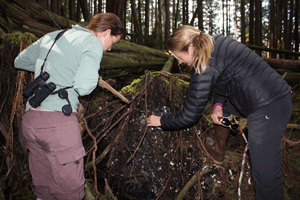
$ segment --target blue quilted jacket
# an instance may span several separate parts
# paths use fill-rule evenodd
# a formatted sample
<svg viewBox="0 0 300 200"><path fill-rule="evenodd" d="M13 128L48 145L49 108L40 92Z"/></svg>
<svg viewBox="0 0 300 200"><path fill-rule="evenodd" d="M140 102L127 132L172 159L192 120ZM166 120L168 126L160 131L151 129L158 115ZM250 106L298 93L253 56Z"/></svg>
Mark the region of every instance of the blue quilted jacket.
<svg viewBox="0 0 300 200"><path fill-rule="evenodd" d="M225 106L227 101L230 101L241 114L246 117L252 112L285 96L291 92L291 88L281 76L274 70L260 57L250 49L236 40L220 35L214 35L215 40L214 51L209 62L209 68L201 75L195 73L195 69L191 70L191 77L189 86L183 108L174 113L163 115L161 119L162 129L174 129L186 127L197 122L202 114L210 97L214 93L215 95L213 103L220 102Z"/></svg>

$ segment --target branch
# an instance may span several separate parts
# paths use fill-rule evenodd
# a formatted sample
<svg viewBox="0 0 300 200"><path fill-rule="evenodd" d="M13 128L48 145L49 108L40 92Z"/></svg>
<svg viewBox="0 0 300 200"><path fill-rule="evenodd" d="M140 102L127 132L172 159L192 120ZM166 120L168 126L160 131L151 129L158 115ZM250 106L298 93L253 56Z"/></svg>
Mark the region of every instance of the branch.
<svg viewBox="0 0 300 200"><path fill-rule="evenodd" d="M102 80L102 76L101 78L100 76L98 84L99 86L108 90L117 97L118 97L123 101L128 104L129 102L123 95L118 92L106 82Z"/></svg>
<svg viewBox="0 0 300 200"><path fill-rule="evenodd" d="M206 169L202 170L202 169L197 172L187 183L180 192L176 198L176 200L182 200L186 194L187 194L189 189L193 186L198 179L199 178L203 176L211 171L211 169L207 167ZM197 187L201 187L200 185Z"/></svg>
<svg viewBox="0 0 300 200"><path fill-rule="evenodd" d="M296 142L297 141L294 141L290 140L285 137L283 137L283 141L287 143L288 145L288 146L292 147L299 146L300 144L300 140Z"/></svg>

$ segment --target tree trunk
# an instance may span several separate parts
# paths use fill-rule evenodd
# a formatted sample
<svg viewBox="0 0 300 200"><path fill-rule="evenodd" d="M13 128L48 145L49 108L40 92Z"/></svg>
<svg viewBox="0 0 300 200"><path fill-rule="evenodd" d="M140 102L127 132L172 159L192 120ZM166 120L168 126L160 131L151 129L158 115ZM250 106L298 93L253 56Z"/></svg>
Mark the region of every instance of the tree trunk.
<svg viewBox="0 0 300 200"><path fill-rule="evenodd" d="M134 30L133 34L134 33L136 37L134 38L137 38L137 41L135 42L140 43L141 38L142 34L141 36L141 31L140 24L139 24L137 15L136 10L135 0L130 0L131 5L132 17L133 22L134 26Z"/></svg>
<svg viewBox="0 0 300 200"><path fill-rule="evenodd" d="M149 18L150 14L150 0L145 0L145 30L144 34L147 38L149 35L149 25L150 19L149 21L150 16Z"/></svg>
<svg viewBox="0 0 300 200"><path fill-rule="evenodd" d="M88 5L86 0L78 0L80 4L80 5L83 15L85 21L88 22L90 21L90 17L89 12Z"/></svg>
<svg viewBox="0 0 300 200"><path fill-rule="evenodd" d="M255 45L257 46L261 46L262 41L261 39L262 31L261 33L262 25L262 15L261 0L255 0ZM260 50L255 52L260 56L262 55Z"/></svg>
<svg viewBox="0 0 300 200"><path fill-rule="evenodd" d="M69 18L74 21L76 20L75 13L76 6L75 5L75 0L69 0Z"/></svg>
<svg viewBox="0 0 300 200"><path fill-rule="evenodd" d="M222 23L223 21L222 26L222 34L225 35L225 0L222 0Z"/></svg>
<svg viewBox="0 0 300 200"><path fill-rule="evenodd" d="M277 47L278 49L282 49L282 43L281 39L282 35L282 5L283 7L282 1L277 1L277 13L278 17L277 22L277 30L278 30L276 35L277 37ZM277 58L279 59L283 57L279 54L277 54Z"/></svg>
<svg viewBox="0 0 300 200"><path fill-rule="evenodd" d="M177 0L176 7L175 21L174 25L175 23L174 29L178 28L177 27L177 24L180 10L179 8L180 0Z"/></svg>
<svg viewBox="0 0 300 200"><path fill-rule="evenodd" d="M264 61L266 61L272 68L277 69L285 69L294 72L300 72L300 61L292 60L275 59L269 59L265 58Z"/></svg>
<svg viewBox="0 0 300 200"><path fill-rule="evenodd" d="M275 23L274 25L275 19L274 2L274 0L270 0L270 8L269 25L269 43L268 47L270 48L274 48L274 43L276 43L275 36ZM274 53L269 53L270 56L268 57L275 58L276 56L276 54Z"/></svg>
<svg viewBox="0 0 300 200"><path fill-rule="evenodd" d="M298 25L299 21L299 0L296 0L295 3L295 29L294 28L295 32L294 34L295 38L295 52L299 52L299 23ZM298 60L298 56L294 58L296 59L297 60Z"/></svg>
<svg viewBox="0 0 300 200"><path fill-rule="evenodd" d="M250 12L249 23L249 44L252 45L254 44L253 39L254 22L254 0L250 0L250 4L249 8Z"/></svg>
<svg viewBox="0 0 300 200"><path fill-rule="evenodd" d="M58 4L58 0L53 0L49 1L52 2L50 4L51 12L57 14L58 14L58 6L57 6Z"/></svg>
<svg viewBox="0 0 300 200"><path fill-rule="evenodd" d="M165 18L165 46L166 48L166 43L170 36L170 10L169 12L170 4L170 0L164 0Z"/></svg>
<svg viewBox="0 0 300 200"><path fill-rule="evenodd" d="M3 26L7 28L6 32L21 31L26 32L30 32L34 34L38 37L42 37L46 33L60 29L69 28L71 24L76 24L76 22L66 19L60 16L54 14L44 9L38 4L30 0L25 0L21 1L15 0L0 0L1 9L0 10L0 20Z"/></svg>
<svg viewBox="0 0 300 200"><path fill-rule="evenodd" d="M203 0L197 0L198 11L197 15L198 13L198 26L199 30L203 31Z"/></svg>
<svg viewBox="0 0 300 200"><path fill-rule="evenodd" d="M245 44L246 39L245 38L245 0L241 0L241 43L244 44Z"/></svg>
<svg viewBox="0 0 300 200"><path fill-rule="evenodd" d="M163 51L154 49L139 45L123 40L114 45L111 52L105 52L101 64L101 70L108 70L121 69L131 73L135 73L143 68L145 69L160 70L168 59L170 57Z"/></svg>

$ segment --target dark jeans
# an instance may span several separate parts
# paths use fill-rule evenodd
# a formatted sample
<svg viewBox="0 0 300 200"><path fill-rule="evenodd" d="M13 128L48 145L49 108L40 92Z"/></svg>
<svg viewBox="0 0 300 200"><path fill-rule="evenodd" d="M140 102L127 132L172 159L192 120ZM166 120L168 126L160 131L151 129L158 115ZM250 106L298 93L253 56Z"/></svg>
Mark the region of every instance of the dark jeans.
<svg viewBox="0 0 300 200"><path fill-rule="evenodd" d="M282 157L282 138L292 114L292 99L291 94L255 111L248 116L248 140L252 166L252 173L255 183L256 196L258 200L275 200L284 199L284 193L282 181L281 165ZM227 102L223 110L224 116L229 116L230 113L239 116L241 116L235 108L228 102Z"/></svg>

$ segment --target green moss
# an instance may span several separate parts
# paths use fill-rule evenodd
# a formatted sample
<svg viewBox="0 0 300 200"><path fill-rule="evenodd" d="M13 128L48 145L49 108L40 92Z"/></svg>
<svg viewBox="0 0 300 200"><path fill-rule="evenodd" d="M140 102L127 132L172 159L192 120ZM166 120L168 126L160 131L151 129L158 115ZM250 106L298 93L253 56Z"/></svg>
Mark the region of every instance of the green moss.
<svg viewBox="0 0 300 200"><path fill-rule="evenodd" d="M157 72L147 72L147 79L158 77L167 84L172 84L172 90L173 94L172 99L174 101L182 101L182 97L186 92L187 86L188 88L189 83L175 76L170 76L171 74L167 72L159 72L155 71ZM139 78L134 80L133 80L131 84L122 88L120 92L125 96L136 96L142 89L142 87L144 87L146 75L144 75ZM178 88L180 88L180 90L178 93Z"/></svg>
<svg viewBox="0 0 300 200"><path fill-rule="evenodd" d="M38 39L34 34L27 32L23 33L18 31L10 34L6 34L7 40L8 41L13 45L21 46L20 45L22 41L22 47L26 47L30 45Z"/></svg>
<svg viewBox="0 0 300 200"><path fill-rule="evenodd" d="M226 158L228 160L232 160L238 163L241 161L240 153L232 151L228 151L230 150L226 151L225 159Z"/></svg>

